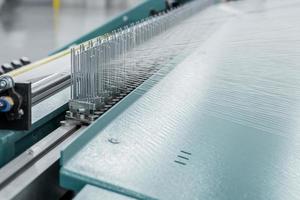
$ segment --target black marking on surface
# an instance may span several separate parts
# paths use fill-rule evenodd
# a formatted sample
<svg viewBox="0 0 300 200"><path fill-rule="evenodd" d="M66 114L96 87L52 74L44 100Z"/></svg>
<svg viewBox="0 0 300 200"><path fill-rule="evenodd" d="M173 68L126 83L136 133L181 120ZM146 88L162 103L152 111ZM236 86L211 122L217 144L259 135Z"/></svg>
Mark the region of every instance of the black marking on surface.
<svg viewBox="0 0 300 200"><path fill-rule="evenodd" d="M189 160L189 158L179 155L177 155L177 157L187 160Z"/></svg>
<svg viewBox="0 0 300 200"><path fill-rule="evenodd" d="M179 164L182 165L186 165L186 163L180 161L174 160L174 162Z"/></svg>
<svg viewBox="0 0 300 200"><path fill-rule="evenodd" d="M193 155L189 152L181 150L181 152L188 155Z"/></svg>

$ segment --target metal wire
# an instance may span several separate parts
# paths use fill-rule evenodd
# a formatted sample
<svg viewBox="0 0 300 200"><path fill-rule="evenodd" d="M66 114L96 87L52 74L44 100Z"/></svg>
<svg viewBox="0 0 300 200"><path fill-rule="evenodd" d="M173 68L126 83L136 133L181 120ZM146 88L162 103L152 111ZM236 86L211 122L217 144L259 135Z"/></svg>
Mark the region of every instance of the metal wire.
<svg viewBox="0 0 300 200"><path fill-rule="evenodd" d="M124 93L136 87L155 72L159 71L164 67L168 67L171 60L176 56L184 53L184 50L189 49L195 42L195 35L188 32L190 26L194 26L193 21L188 23L180 23L215 1L210 0L205 1L195 1L186 5L159 14L140 21L113 32L97 38L79 46L71 49L71 101L82 103L93 104L92 109L97 109L104 105L108 98ZM187 27L180 27L180 24Z"/></svg>

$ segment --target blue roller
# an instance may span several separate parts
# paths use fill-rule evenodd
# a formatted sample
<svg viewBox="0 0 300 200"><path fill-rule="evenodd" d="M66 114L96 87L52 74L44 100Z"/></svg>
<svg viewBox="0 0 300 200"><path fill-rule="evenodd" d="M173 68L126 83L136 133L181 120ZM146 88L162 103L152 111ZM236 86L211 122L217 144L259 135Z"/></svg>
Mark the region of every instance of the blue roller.
<svg viewBox="0 0 300 200"><path fill-rule="evenodd" d="M0 112L4 112L2 113L8 112L12 109L13 105L13 104L12 100L8 97L0 97Z"/></svg>

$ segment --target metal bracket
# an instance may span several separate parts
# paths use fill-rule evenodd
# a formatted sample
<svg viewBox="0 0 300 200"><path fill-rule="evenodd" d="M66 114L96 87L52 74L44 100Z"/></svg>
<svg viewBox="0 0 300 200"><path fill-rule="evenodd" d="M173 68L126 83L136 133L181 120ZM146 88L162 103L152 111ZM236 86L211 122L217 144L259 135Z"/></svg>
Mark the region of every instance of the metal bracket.
<svg viewBox="0 0 300 200"><path fill-rule="evenodd" d="M31 105L32 107L31 98L31 83L15 83L10 87L6 88L5 90L1 90L1 92L0 96L5 96L10 97L15 101L14 104L9 112L0 112L0 129L15 130L29 130L31 127Z"/></svg>

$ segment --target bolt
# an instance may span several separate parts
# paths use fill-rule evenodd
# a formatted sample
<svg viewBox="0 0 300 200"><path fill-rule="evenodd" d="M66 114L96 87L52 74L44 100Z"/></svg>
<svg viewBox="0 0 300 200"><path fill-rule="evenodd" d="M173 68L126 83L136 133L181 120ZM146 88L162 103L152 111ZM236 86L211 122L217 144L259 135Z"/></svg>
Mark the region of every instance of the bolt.
<svg viewBox="0 0 300 200"><path fill-rule="evenodd" d="M1 82L0 80L0 89L4 89L7 85L6 81L2 80Z"/></svg>
<svg viewBox="0 0 300 200"><path fill-rule="evenodd" d="M21 108L18 112L19 116L23 116L24 114L23 108L22 110Z"/></svg>

